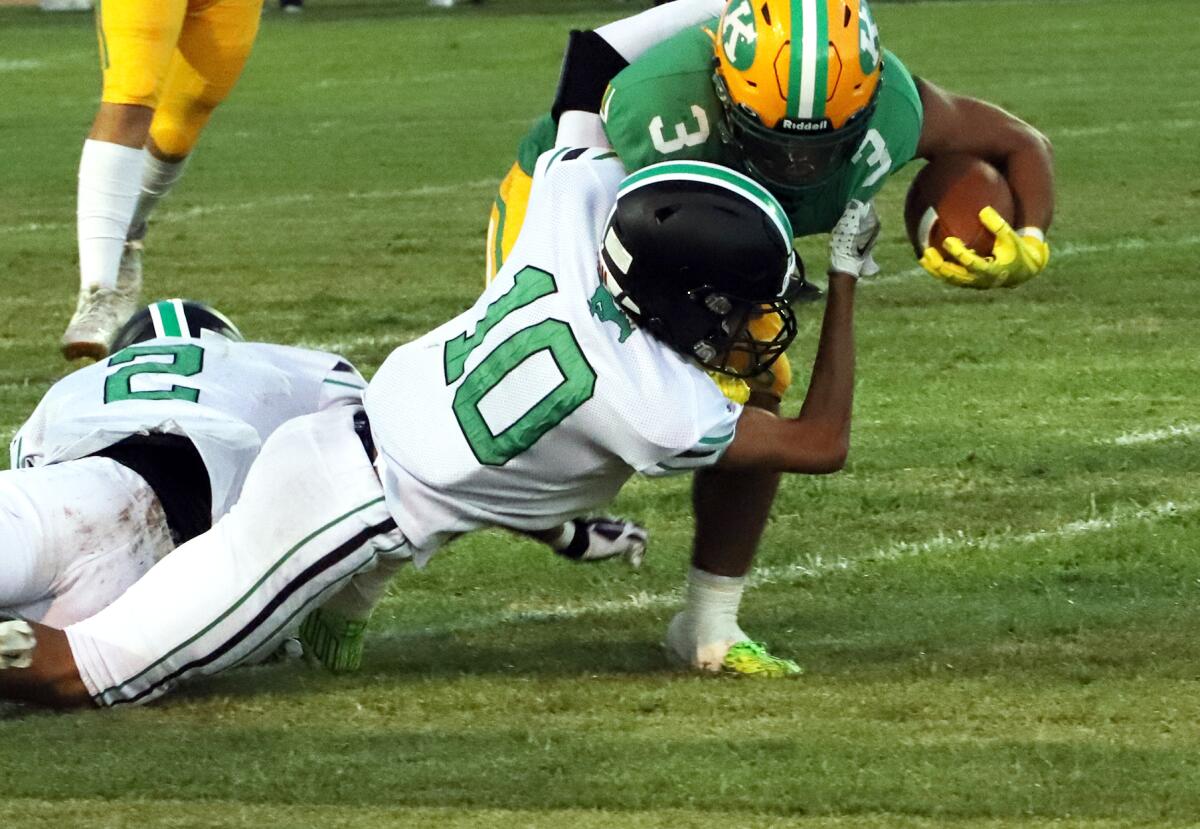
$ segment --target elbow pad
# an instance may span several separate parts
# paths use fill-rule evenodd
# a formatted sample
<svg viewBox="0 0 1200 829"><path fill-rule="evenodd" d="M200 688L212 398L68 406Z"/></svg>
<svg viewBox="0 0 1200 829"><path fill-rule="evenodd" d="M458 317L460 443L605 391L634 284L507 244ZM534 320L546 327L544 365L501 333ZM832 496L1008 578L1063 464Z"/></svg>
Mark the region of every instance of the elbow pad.
<svg viewBox="0 0 1200 829"><path fill-rule="evenodd" d="M571 30L569 37L551 114L556 123L563 112L571 110L598 113L605 92L610 82L629 63L605 39L594 31Z"/></svg>

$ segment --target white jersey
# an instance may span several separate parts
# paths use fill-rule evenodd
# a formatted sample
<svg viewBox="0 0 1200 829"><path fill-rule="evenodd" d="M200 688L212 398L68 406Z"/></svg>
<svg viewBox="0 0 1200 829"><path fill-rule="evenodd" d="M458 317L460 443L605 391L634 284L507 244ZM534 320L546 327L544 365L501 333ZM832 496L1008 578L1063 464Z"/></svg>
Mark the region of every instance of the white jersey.
<svg viewBox="0 0 1200 829"><path fill-rule="evenodd" d="M192 441L205 465L212 490L213 520L224 514L236 500L247 471L265 439L286 420L333 406L360 403L365 382L350 364L337 355L272 344L237 342L204 330L199 338L165 337L138 343L100 362L70 374L53 385L11 443L11 467L38 466L87 457L130 436L157 433L185 436Z"/></svg>
<svg viewBox="0 0 1200 829"><path fill-rule="evenodd" d="M546 529L610 501L633 472L658 475L691 470L716 462L732 439L740 407L728 401L703 370L627 320L599 280L597 252L624 168L612 153L559 147L539 158L524 228L502 270L470 310L392 353L369 384L365 403L382 461L380 465L388 507L421 561L450 536L493 524L520 530Z"/></svg>

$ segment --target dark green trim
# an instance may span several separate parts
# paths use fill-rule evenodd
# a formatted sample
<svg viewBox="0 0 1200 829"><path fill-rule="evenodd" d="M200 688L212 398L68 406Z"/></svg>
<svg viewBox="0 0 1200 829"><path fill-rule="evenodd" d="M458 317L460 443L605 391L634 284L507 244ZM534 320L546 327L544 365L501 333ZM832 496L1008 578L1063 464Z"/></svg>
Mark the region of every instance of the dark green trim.
<svg viewBox="0 0 1200 829"><path fill-rule="evenodd" d="M323 383L339 386L360 390L365 390L366 387L361 385L348 383L329 379L325 379Z"/></svg>

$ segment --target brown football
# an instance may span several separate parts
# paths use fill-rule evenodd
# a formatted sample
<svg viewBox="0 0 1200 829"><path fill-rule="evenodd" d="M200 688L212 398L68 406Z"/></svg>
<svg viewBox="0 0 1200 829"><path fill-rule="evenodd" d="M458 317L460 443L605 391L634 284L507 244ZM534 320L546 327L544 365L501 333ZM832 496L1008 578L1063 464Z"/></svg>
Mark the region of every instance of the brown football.
<svg viewBox="0 0 1200 829"><path fill-rule="evenodd" d="M905 222L908 236L919 259L927 246L936 248L945 255L942 243L947 236L959 237L970 248L983 257L991 254L995 238L979 220L978 214L984 207L991 206L1010 224L1014 216L1014 201L1007 183L998 170L986 161L967 155L947 155L937 157L918 172L907 193L905 205Z"/></svg>

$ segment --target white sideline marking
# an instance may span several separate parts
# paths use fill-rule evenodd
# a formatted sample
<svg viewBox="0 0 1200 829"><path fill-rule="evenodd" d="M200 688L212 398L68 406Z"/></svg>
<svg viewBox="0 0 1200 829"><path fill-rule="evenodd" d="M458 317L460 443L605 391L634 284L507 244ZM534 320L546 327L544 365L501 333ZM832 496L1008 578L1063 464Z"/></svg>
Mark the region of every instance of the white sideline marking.
<svg viewBox="0 0 1200 829"><path fill-rule="evenodd" d="M1104 443L1122 446L1138 445L1165 441L1183 437L1189 437L1200 435L1200 424L1194 423L1177 424L1154 430L1139 432L1128 432L1114 438L1102 441Z"/></svg>
<svg viewBox="0 0 1200 829"><path fill-rule="evenodd" d="M1117 508L1108 517L1094 517L1070 522L1050 529L1021 533L1000 533L982 536L971 536L962 532L942 533L921 542L896 542L855 558L811 556L804 561L780 567L765 567L753 571L750 580L752 586L786 583L806 578L818 578L860 569L866 565L961 550L994 550L1013 545L1025 545L1109 531L1133 523L1154 521L1200 511L1200 502L1175 503L1168 501L1137 509ZM485 628L507 623L569 620L588 615L607 615L642 609L675 606L681 603L682 590L674 590L666 593L641 592L618 599L541 607L515 607L509 610L476 618L465 624L454 624L398 634L387 638L405 639Z"/></svg>

